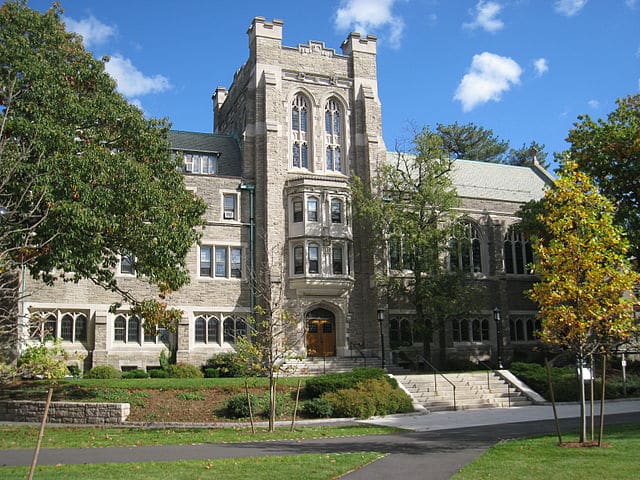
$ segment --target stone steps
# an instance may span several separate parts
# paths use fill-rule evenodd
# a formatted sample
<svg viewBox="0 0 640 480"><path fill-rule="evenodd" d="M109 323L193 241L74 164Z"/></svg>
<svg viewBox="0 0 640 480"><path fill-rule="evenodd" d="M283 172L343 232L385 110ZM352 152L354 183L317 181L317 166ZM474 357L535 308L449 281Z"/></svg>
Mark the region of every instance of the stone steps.
<svg viewBox="0 0 640 480"><path fill-rule="evenodd" d="M489 408L530 405L531 401L519 391L513 387L510 388L506 381L491 371L487 377L487 372L472 372L466 373L443 374L455 387L455 407L454 403L453 386L439 374L434 378L434 374L416 375L397 375L396 378L413 398L414 402L423 405L428 411L458 410L482 408Z"/></svg>

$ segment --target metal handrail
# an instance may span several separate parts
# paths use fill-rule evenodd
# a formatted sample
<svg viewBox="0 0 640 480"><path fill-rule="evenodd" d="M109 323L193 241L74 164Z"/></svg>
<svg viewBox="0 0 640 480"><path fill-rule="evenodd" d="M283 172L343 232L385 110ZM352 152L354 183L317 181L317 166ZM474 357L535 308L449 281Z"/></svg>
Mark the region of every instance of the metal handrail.
<svg viewBox="0 0 640 480"><path fill-rule="evenodd" d="M490 381L490 372L497 376L497 370L494 369L486 363L478 358L479 357L474 357L478 364L483 365L487 370L487 387L490 393L491 392ZM508 408L512 407L511 406L511 383L508 381L506 381L508 390Z"/></svg>
<svg viewBox="0 0 640 480"><path fill-rule="evenodd" d="M456 385L450 380L442 373L438 370L427 360L421 355L418 355L416 359L421 360L433 370L434 380L434 387L437 393L437 375L439 375L452 386L453 392L453 404L454 411L457 410L456 393Z"/></svg>
<svg viewBox="0 0 640 480"><path fill-rule="evenodd" d="M367 365L367 358L363 351L355 344L350 344L350 350L352 353L354 349L356 350L359 355L363 358L365 368Z"/></svg>

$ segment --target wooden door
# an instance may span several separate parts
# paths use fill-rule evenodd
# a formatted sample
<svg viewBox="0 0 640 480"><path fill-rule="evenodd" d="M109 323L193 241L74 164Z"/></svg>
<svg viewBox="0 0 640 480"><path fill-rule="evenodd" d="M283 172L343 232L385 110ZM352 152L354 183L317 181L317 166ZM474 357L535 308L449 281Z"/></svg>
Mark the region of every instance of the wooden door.
<svg viewBox="0 0 640 480"><path fill-rule="evenodd" d="M311 357L324 357L335 356L336 352L336 346L335 323L333 320L325 319L318 319L310 318L307 324L307 355Z"/></svg>

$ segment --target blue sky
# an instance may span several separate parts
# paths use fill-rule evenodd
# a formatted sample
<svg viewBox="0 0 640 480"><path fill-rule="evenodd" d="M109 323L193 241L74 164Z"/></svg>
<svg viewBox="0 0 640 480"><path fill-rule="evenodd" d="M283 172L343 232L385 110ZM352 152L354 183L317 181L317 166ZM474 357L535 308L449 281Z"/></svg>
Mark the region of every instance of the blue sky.
<svg viewBox="0 0 640 480"><path fill-rule="evenodd" d="M378 71L385 143L392 150L398 140L409 138L412 126L473 122L491 130L516 148L535 139L550 153L566 149L566 135L580 113L602 118L615 108L615 98L640 93L640 0L323 0L319 1L259 0L226 1L184 0L62 0L67 28L83 34L86 47L98 57L110 55L109 71L116 79L121 92L150 116L167 117L176 129L208 132L212 131L211 96L217 85L228 87L236 70L245 62L248 52L246 31L254 16L284 20L283 44L293 46L315 39L337 50L350 31L375 34L378 38ZM52 1L32 0L28 6L41 10L48 8Z"/></svg>

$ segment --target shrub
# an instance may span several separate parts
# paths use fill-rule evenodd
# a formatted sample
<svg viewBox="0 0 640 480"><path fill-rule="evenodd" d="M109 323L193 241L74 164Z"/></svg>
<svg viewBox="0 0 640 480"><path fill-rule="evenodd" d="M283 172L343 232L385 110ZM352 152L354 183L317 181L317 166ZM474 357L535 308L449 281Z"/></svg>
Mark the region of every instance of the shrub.
<svg viewBox="0 0 640 480"><path fill-rule="evenodd" d="M83 378L88 379L113 379L122 377L122 372L119 370L109 365L102 365L91 368L92 369L85 373Z"/></svg>
<svg viewBox="0 0 640 480"><path fill-rule="evenodd" d="M156 368L148 370L148 374L150 378L169 378L169 374L170 373L165 370L159 368Z"/></svg>
<svg viewBox="0 0 640 480"><path fill-rule="evenodd" d="M220 372L218 368L204 368L204 370L203 370L205 378L216 378L220 377Z"/></svg>
<svg viewBox="0 0 640 480"><path fill-rule="evenodd" d="M140 369L132 369L134 370L127 371L122 373L122 378L127 379L149 378L149 374L145 371Z"/></svg>
<svg viewBox="0 0 640 480"><path fill-rule="evenodd" d="M247 401L247 397L244 393L240 395L237 395L231 398L227 401L225 406L226 414L231 418L246 418L250 416L249 409L249 405ZM258 398L254 395L250 394L249 396L251 403L251 407L254 414L255 415L258 408Z"/></svg>
<svg viewBox="0 0 640 480"><path fill-rule="evenodd" d="M211 368L218 370L218 377L237 377L256 376L258 373L258 368L255 366L249 363L236 353L230 353L232 352L218 354L210 358L205 365L205 369Z"/></svg>
<svg viewBox="0 0 640 480"><path fill-rule="evenodd" d="M200 368L194 365L188 364L179 363L174 365L169 365L166 371L171 378L203 378L204 376Z"/></svg>
<svg viewBox="0 0 640 480"><path fill-rule="evenodd" d="M30 378L61 379L65 377L68 373L65 361L67 357L66 353L59 344L60 343L56 342L51 345L44 344L29 346L20 357L17 364L19 372L25 377Z"/></svg>
<svg viewBox="0 0 640 480"><path fill-rule="evenodd" d="M386 379L392 386L397 387L397 382L393 379L387 376L386 372L379 368L361 367L353 369L351 372L337 373L332 373L310 378L306 381L304 393L307 398L316 398L326 393L355 387L359 383L368 379Z"/></svg>
<svg viewBox="0 0 640 480"><path fill-rule="evenodd" d="M368 379L361 382L352 388L325 393L322 398L329 402L333 410L334 415L341 417L349 417L366 418L376 415L386 415L394 413L404 413L413 411L411 400L405 392L397 388L392 387L390 383L383 379Z"/></svg>
<svg viewBox="0 0 640 480"><path fill-rule="evenodd" d="M166 350L162 350L159 357L159 363L162 370L167 370L171 363L170 361L170 357Z"/></svg>
<svg viewBox="0 0 640 480"><path fill-rule="evenodd" d="M314 398L303 403L301 410L303 414L307 417L314 418L327 418L333 416L333 409L330 402L324 398Z"/></svg>
<svg viewBox="0 0 640 480"><path fill-rule="evenodd" d="M194 390L196 391L188 391L178 392L176 395L177 398L181 400L194 401L200 401L205 400L206 397L204 393L200 391Z"/></svg>
<svg viewBox="0 0 640 480"><path fill-rule="evenodd" d="M550 369L555 399L557 401L576 401L579 397L577 376L575 367L553 367ZM518 377L534 390L549 400L551 399L547 376L546 367L533 363L513 362L510 369L514 375Z"/></svg>

